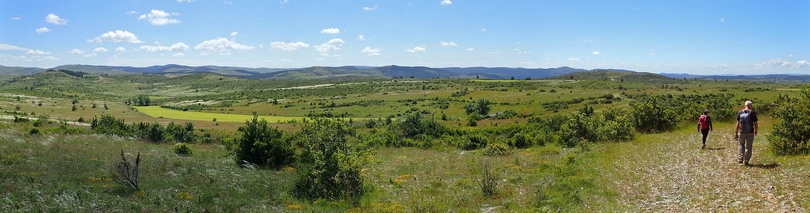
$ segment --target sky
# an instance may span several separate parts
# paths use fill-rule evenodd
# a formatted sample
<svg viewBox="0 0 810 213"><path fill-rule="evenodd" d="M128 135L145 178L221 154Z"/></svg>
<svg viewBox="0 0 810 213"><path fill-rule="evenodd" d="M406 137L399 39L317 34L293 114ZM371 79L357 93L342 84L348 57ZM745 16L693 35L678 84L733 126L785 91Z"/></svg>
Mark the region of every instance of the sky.
<svg viewBox="0 0 810 213"><path fill-rule="evenodd" d="M358 0L346 1L324 0L57 0L0 0L0 65L48 68L68 64L147 66L168 64L284 68L319 66L383 66L388 65L446 67L504 67L549 68L565 66L588 69L608 68L660 73L723 74L810 73L810 1L777 1L697 0L669 1L629 0L625 1L579 0L553 1L531 0L522 1L464 0Z"/></svg>

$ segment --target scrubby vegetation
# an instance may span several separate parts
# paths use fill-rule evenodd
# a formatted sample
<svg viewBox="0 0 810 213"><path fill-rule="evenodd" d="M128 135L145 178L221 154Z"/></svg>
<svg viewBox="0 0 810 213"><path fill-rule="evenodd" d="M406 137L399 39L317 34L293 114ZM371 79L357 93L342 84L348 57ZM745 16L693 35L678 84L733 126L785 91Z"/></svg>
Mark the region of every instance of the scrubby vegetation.
<svg viewBox="0 0 810 213"><path fill-rule="evenodd" d="M50 72L12 79L0 86L2 94L0 108L14 120L2 124L0 159L4 168L0 173L0 209L27 211L170 211L217 212L316 211L416 212L475 211L492 208L502 211L590 211L594 205L608 211L647 211L623 202L629 198L619 197L616 186L603 182L600 173L611 169L614 146L630 146L653 135L679 135L688 127L693 133L696 120L703 108L711 111L717 129L731 125L742 99L754 99L760 119L776 121L764 134L771 151L778 155L808 155L808 110L810 89L793 84L694 81L660 78L651 74L614 76L611 72L590 73L607 79L594 80L582 75L565 76L560 79L495 81L458 79L421 79L417 81L378 80L325 82L321 81L260 81L205 74L169 78L154 75L104 76L67 72ZM186 119L144 115L137 106L150 106L167 112L210 113L217 117ZM248 116L253 118L230 122L229 115ZM271 120L261 116L275 116L295 119ZM616 177L628 185L636 181ZM59 195L46 199L43 194Z"/></svg>

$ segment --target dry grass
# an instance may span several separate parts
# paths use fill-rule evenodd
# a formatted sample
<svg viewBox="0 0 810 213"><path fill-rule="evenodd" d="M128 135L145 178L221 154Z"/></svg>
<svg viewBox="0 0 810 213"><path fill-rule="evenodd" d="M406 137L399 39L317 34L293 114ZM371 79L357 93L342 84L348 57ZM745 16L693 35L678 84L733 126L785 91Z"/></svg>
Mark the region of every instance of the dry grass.
<svg viewBox="0 0 810 213"><path fill-rule="evenodd" d="M732 139L733 126L722 124L709 137L706 149L701 150L700 133L684 130L678 132L640 136L637 141L608 147L604 150L605 158L616 158L604 164L603 177L610 187L622 195L621 204L637 211L648 212L687 212L742 211L753 210L767 212L807 212L809 208L810 192L810 157L774 157L766 150L767 142L765 135L770 127L760 128L766 130L755 139L753 156L749 167L737 164L738 143Z"/></svg>

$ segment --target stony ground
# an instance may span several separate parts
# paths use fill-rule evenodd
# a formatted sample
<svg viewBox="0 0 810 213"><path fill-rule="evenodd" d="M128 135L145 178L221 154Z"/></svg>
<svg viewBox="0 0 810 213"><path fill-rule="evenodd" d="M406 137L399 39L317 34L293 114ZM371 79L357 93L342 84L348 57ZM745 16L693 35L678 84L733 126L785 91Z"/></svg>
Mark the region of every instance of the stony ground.
<svg viewBox="0 0 810 213"><path fill-rule="evenodd" d="M622 203L643 212L738 212L742 211L765 212L808 212L810 202L810 157L794 157L786 158L774 157L765 151L768 142L764 134L757 135L754 145L754 153L749 166L737 165L738 143L733 140L732 131L716 131L710 134L706 149L701 149L700 135L697 131L687 132L680 132L642 136L641 142L621 144L612 151L617 153L613 168L605 172L611 185L621 196Z"/></svg>

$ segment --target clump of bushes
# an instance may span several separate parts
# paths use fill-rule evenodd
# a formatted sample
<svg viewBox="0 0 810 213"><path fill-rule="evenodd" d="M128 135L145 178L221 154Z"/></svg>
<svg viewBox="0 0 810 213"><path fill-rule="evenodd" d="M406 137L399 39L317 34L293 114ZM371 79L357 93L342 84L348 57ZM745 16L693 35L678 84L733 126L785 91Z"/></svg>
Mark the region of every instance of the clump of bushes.
<svg viewBox="0 0 810 213"><path fill-rule="evenodd" d="M193 153L192 149L186 144L184 143L178 143L174 145L173 150L175 154L182 156L191 156Z"/></svg>

